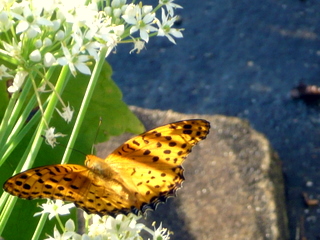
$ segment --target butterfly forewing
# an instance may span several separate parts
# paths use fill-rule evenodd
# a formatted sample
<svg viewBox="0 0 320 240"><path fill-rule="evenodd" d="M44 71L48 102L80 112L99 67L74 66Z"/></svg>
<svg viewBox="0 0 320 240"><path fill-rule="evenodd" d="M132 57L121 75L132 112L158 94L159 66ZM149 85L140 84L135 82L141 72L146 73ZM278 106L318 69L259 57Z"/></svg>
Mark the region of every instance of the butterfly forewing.
<svg viewBox="0 0 320 240"><path fill-rule="evenodd" d="M16 175L6 181L3 188L11 194L26 199L44 198L65 200L73 202L88 213L95 213L101 215L110 215L114 216L120 213L127 214L131 212L137 213L150 208L154 209L159 202L163 202L170 196L174 196L176 191L184 180L182 164L187 155L191 152L193 146L206 137L210 127L209 122L199 119L176 122L159 127L130 139L118 148L104 160L92 155L87 155L86 166L71 164L45 166L31 169Z"/></svg>

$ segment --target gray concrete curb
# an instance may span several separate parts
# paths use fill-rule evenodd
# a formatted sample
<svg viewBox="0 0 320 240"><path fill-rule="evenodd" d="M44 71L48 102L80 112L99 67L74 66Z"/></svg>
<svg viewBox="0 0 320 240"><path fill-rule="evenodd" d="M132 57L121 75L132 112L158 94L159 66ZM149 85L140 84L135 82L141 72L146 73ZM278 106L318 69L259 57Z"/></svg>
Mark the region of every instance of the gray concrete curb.
<svg viewBox="0 0 320 240"><path fill-rule="evenodd" d="M155 212L148 212L146 220L150 225L154 220L158 224L162 222L163 226L174 232L172 239L202 240L206 239L233 240L283 240L288 239L288 231L281 163L272 149L268 140L261 134L251 128L247 122L238 118L215 115L189 115L168 111L151 110L133 107L132 110L148 129L172 122L185 119L202 118L211 122L211 130L206 140L199 143L188 157L184 164L186 180L183 184L183 188L177 192L177 197L169 199L167 203L159 205ZM115 137L106 143L98 145L98 155L104 157L130 137L128 134L124 136Z"/></svg>

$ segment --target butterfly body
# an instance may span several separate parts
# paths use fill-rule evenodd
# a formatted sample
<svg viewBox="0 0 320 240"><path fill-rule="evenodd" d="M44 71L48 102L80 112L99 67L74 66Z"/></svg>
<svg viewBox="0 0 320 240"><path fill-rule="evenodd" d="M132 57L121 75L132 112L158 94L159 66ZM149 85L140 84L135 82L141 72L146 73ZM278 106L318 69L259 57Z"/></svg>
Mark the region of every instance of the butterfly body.
<svg viewBox="0 0 320 240"><path fill-rule="evenodd" d="M131 139L119 147L105 159L92 155L87 155L84 166L73 164L59 164L34 168L18 174L7 180L3 188L11 194L26 199L44 198L57 199L74 202L79 207L89 213L114 216L120 213L127 214L131 212L136 213L150 209L155 209L158 203L165 202L168 197L173 196L184 180L182 163L195 144L206 137L210 127L209 122L199 119L176 122L156 128Z"/></svg>

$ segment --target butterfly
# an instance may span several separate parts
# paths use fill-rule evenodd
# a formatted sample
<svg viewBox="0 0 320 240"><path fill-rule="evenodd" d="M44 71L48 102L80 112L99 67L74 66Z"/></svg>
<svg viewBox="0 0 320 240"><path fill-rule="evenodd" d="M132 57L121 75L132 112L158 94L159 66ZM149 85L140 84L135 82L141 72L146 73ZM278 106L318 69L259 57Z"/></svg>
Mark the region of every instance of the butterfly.
<svg viewBox="0 0 320 240"><path fill-rule="evenodd" d="M135 214L143 213L148 209L155 209L158 203L165 202L168 197L175 196L176 190L180 188L184 180L182 163L191 151L192 147L205 138L209 132L210 124L207 120L196 119L176 122L161 126L134 137L124 143L111 153L105 160L93 155L86 155L85 166L73 164L57 164L33 168L18 174L8 179L4 184L4 190L17 197L30 200L39 198L58 199L72 202L78 207L90 214L106 215L115 216L121 213L126 214L131 212Z"/></svg>

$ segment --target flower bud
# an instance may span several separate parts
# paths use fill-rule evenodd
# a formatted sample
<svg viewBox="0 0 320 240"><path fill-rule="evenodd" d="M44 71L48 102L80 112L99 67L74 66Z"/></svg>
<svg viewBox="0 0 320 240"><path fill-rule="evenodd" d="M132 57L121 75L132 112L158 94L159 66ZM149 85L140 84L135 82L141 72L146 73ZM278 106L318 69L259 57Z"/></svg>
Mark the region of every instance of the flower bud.
<svg viewBox="0 0 320 240"><path fill-rule="evenodd" d="M34 62L39 62L41 59L41 54L39 50L38 49L34 50L29 56L29 59Z"/></svg>
<svg viewBox="0 0 320 240"><path fill-rule="evenodd" d="M64 40L63 39L65 36L65 32L61 30L60 30L56 33L55 38L55 40L58 41Z"/></svg>
<svg viewBox="0 0 320 240"><path fill-rule="evenodd" d="M113 10L113 15L118 18L120 17L122 13L121 9L118 8Z"/></svg>
<svg viewBox="0 0 320 240"><path fill-rule="evenodd" d="M52 53L48 52L44 55L44 63L45 67L49 67L53 65L56 61L56 60Z"/></svg>
<svg viewBox="0 0 320 240"><path fill-rule="evenodd" d="M39 38L38 40L36 40L34 44L37 49L41 48L42 46L42 42Z"/></svg>
<svg viewBox="0 0 320 240"><path fill-rule="evenodd" d="M53 45L52 44L52 40L51 39L46 37L43 42L43 46L45 47Z"/></svg>

